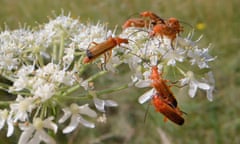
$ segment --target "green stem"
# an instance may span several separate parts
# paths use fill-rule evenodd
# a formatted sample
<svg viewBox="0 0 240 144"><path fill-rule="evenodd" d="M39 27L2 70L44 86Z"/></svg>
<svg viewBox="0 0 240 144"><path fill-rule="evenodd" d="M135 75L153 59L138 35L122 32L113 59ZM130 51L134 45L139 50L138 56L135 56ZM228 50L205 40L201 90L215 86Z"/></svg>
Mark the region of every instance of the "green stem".
<svg viewBox="0 0 240 144"><path fill-rule="evenodd" d="M4 83L0 83L0 89L5 90L3 91L8 91L8 87L10 86Z"/></svg>
<svg viewBox="0 0 240 144"><path fill-rule="evenodd" d="M10 104L14 101L0 101L0 105L3 106L9 106L9 104Z"/></svg>
<svg viewBox="0 0 240 144"><path fill-rule="evenodd" d="M44 62L43 58L40 54L40 52L39 50L37 54L36 52L36 58L37 56L40 67L43 67L44 66Z"/></svg>
<svg viewBox="0 0 240 144"><path fill-rule="evenodd" d="M14 79L10 76L12 74L9 74L1 73L1 77L2 76L8 80L12 81L13 83Z"/></svg>
<svg viewBox="0 0 240 144"><path fill-rule="evenodd" d="M128 88L129 86L130 85L126 84L121 86L120 87L108 89L96 92L97 95L104 95L102 94L110 93L122 90Z"/></svg>
<svg viewBox="0 0 240 144"><path fill-rule="evenodd" d="M69 95L70 94L77 90L80 86L78 83L77 85L76 85L72 87L67 90L65 90L67 91L63 93L63 96ZM108 71L102 71L88 78L86 81L92 81L100 76L101 76L107 72Z"/></svg>
<svg viewBox="0 0 240 144"><path fill-rule="evenodd" d="M64 50L64 36L62 34L61 39L60 47L59 54L59 55L58 59L61 60L63 56Z"/></svg>
<svg viewBox="0 0 240 144"><path fill-rule="evenodd" d="M123 85L119 87L112 88L99 91L95 92L96 94L96 95L100 96L106 94L112 93L118 91L128 88L129 86L130 85L126 84L124 85ZM89 99L89 95L90 97L89 93L83 93L81 94L77 95L79 96L68 96L64 95L64 97L62 94L62 98L67 99L71 99L78 100L82 99L80 100L85 100Z"/></svg>
<svg viewBox="0 0 240 144"><path fill-rule="evenodd" d="M57 60L57 46L54 42L53 49L53 54L52 52L53 61L56 62Z"/></svg>

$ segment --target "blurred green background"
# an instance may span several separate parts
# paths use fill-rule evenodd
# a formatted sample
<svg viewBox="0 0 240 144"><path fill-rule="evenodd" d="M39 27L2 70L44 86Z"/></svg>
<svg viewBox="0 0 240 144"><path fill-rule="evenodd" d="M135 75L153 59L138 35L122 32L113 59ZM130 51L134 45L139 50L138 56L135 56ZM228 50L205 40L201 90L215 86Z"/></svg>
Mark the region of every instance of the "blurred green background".
<svg viewBox="0 0 240 144"><path fill-rule="evenodd" d="M68 135L63 135L59 132L57 138L59 143L63 144L67 143L72 144L80 143L93 144L156 144L160 143L169 144L233 144L240 144L240 89L240 50L240 12L239 8L240 4L239 0L172 0L75 0L0 0L0 25L3 30L5 22L9 29L15 29L19 27L19 23L34 26L48 21L48 17L54 17L53 10L56 15L61 13L62 8L66 14L71 13L72 17L79 17L83 21L91 20L95 22L100 21L109 23L110 29L117 25L121 26L126 19L134 13L150 10L162 17L175 17L192 25L195 26L199 23L203 23L207 26L202 30L196 30L195 36L205 35L202 41L203 46L207 46L209 42L212 43L211 55L218 57L216 61L211 64L216 80L216 89L213 102L209 102L205 96L205 93L199 92L196 98L192 99L187 96L180 93L175 93L181 108L188 113L185 117L186 123L182 126L178 126L170 122L164 123L162 116L154 111L153 107L150 107L146 122L144 123L144 116L146 109L146 105L140 105L137 101L138 96L145 90L131 89L125 90L121 92L111 94L111 99L115 100L119 103L119 107L113 109L109 109L107 114L108 118L106 124L97 124L97 128L90 129L80 126L76 132ZM18 137L5 138L6 133L0 130L0 138L1 144L17 143ZM112 74L112 78L104 79L105 86L110 85L119 85L114 81L125 81L122 78ZM120 69L127 81L129 75L123 68Z"/></svg>

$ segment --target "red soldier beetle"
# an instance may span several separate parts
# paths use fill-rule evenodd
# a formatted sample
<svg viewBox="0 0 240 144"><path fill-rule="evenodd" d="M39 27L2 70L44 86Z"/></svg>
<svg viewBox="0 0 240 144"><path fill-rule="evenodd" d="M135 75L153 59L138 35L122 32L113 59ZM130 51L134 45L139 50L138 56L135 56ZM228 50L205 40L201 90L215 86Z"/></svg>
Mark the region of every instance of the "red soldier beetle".
<svg viewBox="0 0 240 144"><path fill-rule="evenodd" d="M168 119L175 123L175 124L182 125L184 124L184 118L181 117L181 114L179 114L179 111L178 111L167 103L166 102L163 98L162 100L161 94L160 96L158 93L154 95L152 99L152 103L154 106L156 110L157 111L161 113L165 116L164 121L166 121Z"/></svg>
<svg viewBox="0 0 240 144"><path fill-rule="evenodd" d="M149 27L150 25L150 21L149 20L145 20L138 18L131 18L133 19L129 19L123 24L122 28L125 29L129 27L139 27L137 28Z"/></svg>
<svg viewBox="0 0 240 144"><path fill-rule="evenodd" d="M144 18L148 17L153 21L152 24L154 25L160 23L165 24L165 23L164 19L163 19L156 14L150 11L143 11L145 12L141 12L140 15L142 17L146 17Z"/></svg>
<svg viewBox="0 0 240 144"><path fill-rule="evenodd" d="M141 18L133 18L129 19L123 24L122 28L124 29L130 27L141 27L139 28L146 27L151 27L151 28L158 23L165 23L163 19L158 16L154 13L150 11L144 11L139 14ZM150 18L148 19L142 19L144 18Z"/></svg>
<svg viewBox="0 0 240 144"><path fill-rule="evenodd" d="M170 89L170 87L166 84L168 81L162 78L162 74L158 72L158 67L156 66L152 66L150 79L152 79L152 83L151 84L154 89L158 92L160 96L162 96L165 101L175 108L177 107L177 101L172 92Z"/></svg>
<svg viewBox="0 0 240 144"><path fill-rule="evenodd" d="M173 42L176 38L179 33L183 31L183 27L180 25L179 21L175 18L168 18L170 19L166 20L165 24L156 24L153 28L151 33L150 34L151 37L154 36L160 35L161 37L162 39L164 35L165 36L171 40L171 46L173 49Z"/></svg>
<svg viewBox="0 0 240 144"><path fill-rule="evenodd" d="M169 85L166 83L169 81L162 78L162 73L159 73L158 71L158 67L156 66L152 66L151 70L151 74L149 78L152 80L151 85L154 88L149 91L148 91L139 98L139 102L142 103L143 103L149 99L150 97L152 100L152 104L154 105L155 109L161 113L167 118L179 125L182 125L184 122L184 120L181 115L186 113L182 111L179 109L177 101L172 91L171 90ZM146 112L145 114L144 121L145 121L147 114Z"/></svg>
<svg viewBox="0 0 240 144"><path fill-rule="evenodd" d="M118 46L123 43L128 44L128 39L118 37L114 37L114 38L111 37L109 38L105 41L101 43L97 44L99 43L92 42L96 45L92 47L88 49L87 49L86 53L86 57L83 60L83 62L84 64L89 63L96 59L97 58L101 55L104 54L104 63L106 63L109 59L111 56L112 51L111 51L114 47L118 45Z"/></svg>

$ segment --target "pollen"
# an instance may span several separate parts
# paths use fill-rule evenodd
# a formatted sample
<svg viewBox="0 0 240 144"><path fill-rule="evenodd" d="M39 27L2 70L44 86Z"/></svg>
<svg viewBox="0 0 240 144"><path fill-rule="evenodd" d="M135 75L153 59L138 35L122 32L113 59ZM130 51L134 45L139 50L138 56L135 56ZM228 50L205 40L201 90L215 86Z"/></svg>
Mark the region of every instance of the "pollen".
<svg viewBox="0 0 240 144"><path fill-rule="evenodd" d="M202 22L196 24L196 29L200 30L204 30L206 28L206 24Z"/></svg>
<svg viewBox="0 0 240 144"><path fill-rule="evenodd" d="M36 118L35 120L34 118L33 124L35 128L35 129L39 130L43 128L43 122L40 118Z"/></svg>

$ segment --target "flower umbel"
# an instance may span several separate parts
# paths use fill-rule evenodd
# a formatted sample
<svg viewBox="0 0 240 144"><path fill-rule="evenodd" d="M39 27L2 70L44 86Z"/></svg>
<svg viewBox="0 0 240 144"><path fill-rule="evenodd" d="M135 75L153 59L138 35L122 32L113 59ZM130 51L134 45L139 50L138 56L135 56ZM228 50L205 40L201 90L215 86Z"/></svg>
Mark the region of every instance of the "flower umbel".
<svg viewBox="0 0 240 144"><path fill-rule="evenodd" d="M7 138L14 134L14 128L19 127L22 132L18 142L20 144L39 144L43 142L51 144L57 143L54 137L58 129L64 134L68 134L72 132L82 125L89 128L95 128L95 122L106 123L106 107L117 107L118 103L110 98L102 99L106 95L133 86L140 88L152 88L139 97L139 103L142 104L152 99L154 95L159 102L164 103L170 112L174 115L180 117L182 113L175 102L173 101L165 101L166 93L171 95L174 100L174 93L170 90L170 86L176 84L189 87L188 92L190 97L196 96L198 89L206 91L207 98L212 101L215 82L210 63L217 59L209 54L210 47L201 48L199 44L201 37L197 40L193 40L193 32L191 32L185 37L179 34L183 28L177 23L172 23L170 19L162 20L161 25L154 20L146 25L144 22L142 27L136 27L131 25L120 32L116 34L116 29L112 30L108 28L106 23L98 23L96 24L89 22L84 23L78 19L73 19L70 14L66 16L63 14L54 18L50 19L48 23L43 24L38 28L22 28L15 30L5 30L0 33L0 76L8 83L0 83L0 88L15 97L14 100L10 99L1 103L4 108L0 110L0 131L7 124ZM99 83L94 81L107 73L115 73L114 76L122 76L118 71L119 65L128 65L132 75L127 83L116 87L110 87L103 90L99 90ZM152 67L158 68L157 73L162 77L154 81L152 77ZM161 92L162 87L156 87L160 80L168 92ZM165 31L154 31L157 24L160 29ZM158 110L162 112L160 104ZM57 115L63 112L62 116Z"/></svg>

